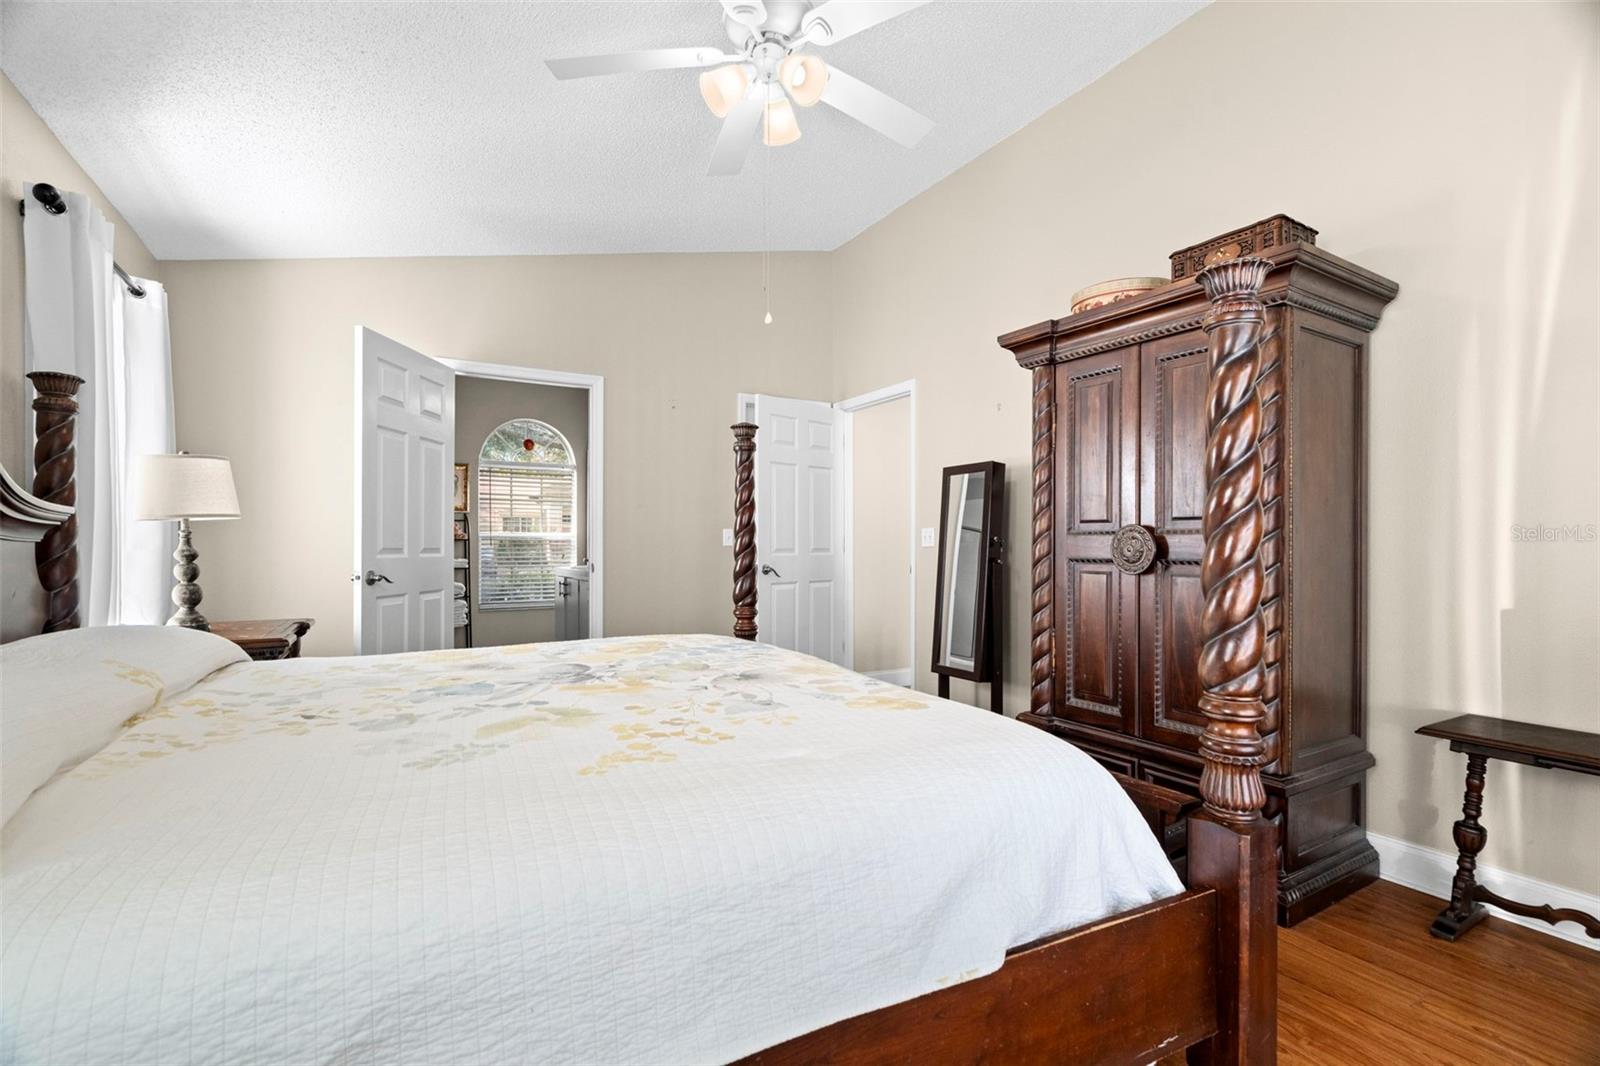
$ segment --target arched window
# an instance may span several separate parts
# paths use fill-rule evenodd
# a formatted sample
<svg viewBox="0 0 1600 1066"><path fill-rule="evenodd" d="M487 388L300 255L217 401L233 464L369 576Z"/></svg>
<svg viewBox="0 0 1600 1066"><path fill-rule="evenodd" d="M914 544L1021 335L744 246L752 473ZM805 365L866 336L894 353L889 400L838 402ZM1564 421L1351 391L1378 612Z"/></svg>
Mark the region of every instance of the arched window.
<svg viewBox="0 0 1600 1066"><path fill-rule="evenodd" d="M553 570L575 563L576 464L572 448L564 436L551 425L528 417L503 423L488 435L480 451L478 470L479 572L477 586L479 607L486 609L519 609L555 606L557 581Z"/></svg>

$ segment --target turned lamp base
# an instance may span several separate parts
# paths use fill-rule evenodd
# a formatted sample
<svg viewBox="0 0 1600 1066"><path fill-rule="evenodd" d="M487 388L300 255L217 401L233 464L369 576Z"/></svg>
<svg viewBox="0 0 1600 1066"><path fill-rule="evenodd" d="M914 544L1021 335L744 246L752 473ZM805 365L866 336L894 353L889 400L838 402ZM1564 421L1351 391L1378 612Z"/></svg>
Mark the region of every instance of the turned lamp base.
<svg viewBox="0 0 1600 1066"><path fill-rule="evenodd" d="M199 570L197 563L198 556L192 545L192 533L189 519L185 518L179 521L179 542L174 554L173 575L177 582L171 594L172 600L177 609L165 624L209 631L210 624L197 608L203 597L202 591L197 581Z"/></svg>
<svg viewBox="0 0 1600 1066"><path fill-rule="evenodd" d="M238 518L240 513L230 465L226 457L179 452L175 454L154 454L141 457L138 475L138 499L135 515L141 520L179 521L179 542L174 554L173 575L177 583L170 596L177 609L166 624L209 631L210 625L197 608L202 599L196 553L192 545L191 520Z"/></svg>

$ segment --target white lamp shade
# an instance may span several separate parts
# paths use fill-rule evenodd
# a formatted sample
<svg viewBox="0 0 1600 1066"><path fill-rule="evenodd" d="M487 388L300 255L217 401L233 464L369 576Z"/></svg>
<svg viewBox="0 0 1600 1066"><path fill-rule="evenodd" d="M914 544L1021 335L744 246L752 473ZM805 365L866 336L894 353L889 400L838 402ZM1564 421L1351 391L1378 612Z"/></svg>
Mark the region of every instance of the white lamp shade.
<svg viewBox="0 0 1600 1066"><path fill-rule="evenodd" d="M801 135L794 110L788 99L780 96L770 101L765 108L763 141L768 146L783 146L798 140Z"/></svg>
<svg viewBox="0 0 1600 1066"><path fill-rule="evenodd" d="M725 118L734 105L744 98L749 82L745 67L741 64L734 64L706 71L700 75L699 82L703 99L714 115L719 118Z"/></svg>
<svg viewBox="0 0 1600 1066"><path fill-rule="evenodd" d="M827 84L828 68L820 57L809 54L794 53L784 58L779 68L779 78L784 88L795 104L804 107L811 107L820 100Z"/></svg>
<svg viewBox="0 0 1600 1066"><path fill-rule="evenodd" d="M241 517L229 460L222 456L179 454L146 455L139 458L135 504L136 517L141 520L204 519L228 519Z"/></svg>

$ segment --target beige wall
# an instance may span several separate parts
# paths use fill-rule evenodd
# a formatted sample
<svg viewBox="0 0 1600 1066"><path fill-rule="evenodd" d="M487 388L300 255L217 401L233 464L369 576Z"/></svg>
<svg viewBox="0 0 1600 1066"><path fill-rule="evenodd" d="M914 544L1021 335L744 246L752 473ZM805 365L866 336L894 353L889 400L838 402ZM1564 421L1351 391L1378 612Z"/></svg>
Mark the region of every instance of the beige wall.
<svg viewBox="0 0 1600 1066"><path fill-rule="evenodd" d="M852 413L852 485L853 543L852 580L854 668L864 673L910 668L910 486L908 480L911 399L901 398Z"/></svg>
<svg viewBox="0 0 1600 1066"><path fill-rule="evenodd" d="M1597 263L1597 5L1216 5L1209 8L833 254L835 394L850 395L909 377L918 378L918 525L936 524L940 467L994 456L1007 462L1010 544L1028 543L1029 378L995 342L998 333L1065 313L1071 291L1105 277L1165 273L1170 250L1281 210L1320 229L1324 247L1399 281L1402 290L1375 336L1370 415L1369 735L1377 760L1369 815L1373 830L1447 850L1461 796L1461 760L1411 731L1444 713L1471 710L1600 731L1600 544L1516 542L1512 526L1600 522L1596 404L1600 338ZM1571 812L1600 809L1600 780L1494 765L1487 795L1488 862L1593 892L1600 884L1600 837ZM1008 582L1007 699L1013 714L1027 701L1028 567L1013 562ZM934 568L929 550L919 555L919 646L929 642ZM932 683L919 659L919 688Z"/></svg>
<svg viewBox="0 0 1600 1066"><path fill-rule="evenodd" d="M354 493L352 327L363 324L432 356L598 374L605 376L605 627L607 634L730 630L731 550L721 546L720 530L731 525L731 434L739 391L825 398L830 390L827 261L821 254L774 256L774 325L762 326L758 256L676 255L198 262L163 263L170 298L178 446L231 456L244 518L208 525L196 534L208 615L214 618L314 616L307 654L346 654L352 650L352 552Z"/></svg>
<svg viewBox="0 0 1600 1066"><path fill-rule="evenodd" d="M480 572L478 566L480 525L477 517L478 495L476 485L479 453L488 434L501 425L516 418L535 418L550 425L563 434L573 449L577 472L574 521L577 562L587 558L585 499L588 455L588 390L460 376L456 377L456 414L455 464L468 464L471 483L468 496L473 508L470 549L472 588L470 611L474 646L483 647L553 640L556 634L555 610L546 607L517 610L487 610L477 607Z"/></svg>
<svg viewBox="0 0 1600 1066"><path fill-rule="evenodd" d="M16 206L23 196L24 184L43 182L88 196L115 226L115 260L133 275L159 280L162 273L137 234L108 201L5 76L0 73L0 412L0 463L25 485L32 481L29 420L25 413L30 399L24 374L23 249L21 219Z"/></svg>

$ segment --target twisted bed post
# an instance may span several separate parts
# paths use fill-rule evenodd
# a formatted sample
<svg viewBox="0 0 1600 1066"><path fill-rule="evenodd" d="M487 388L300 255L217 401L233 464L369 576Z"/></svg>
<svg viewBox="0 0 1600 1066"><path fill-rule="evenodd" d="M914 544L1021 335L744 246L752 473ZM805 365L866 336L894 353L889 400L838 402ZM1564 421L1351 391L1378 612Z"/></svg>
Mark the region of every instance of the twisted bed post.
<svg viewBox="0 0 1600 1066"><path fill-rule="evenodd" d="M1197 276L1213 304L1203 324L1209 340L1207 491L1204 518L1202 649L1199 660L1200 708L1207 722L1200 740L1202 812L1189 822L1189 873L1192 887L1210 887L1218 891L1218 1033L1206 1049L1205 1062L1239 1064L1274 1063L1276 1052L1276 827L1261 816L1266 799L1260 771L1267 757L1260 729L1266 713L1263 698L1262 544L1264 520L1261 502L1263 467L1259 446L1263 411L1256 386L1266 313L1259 291L1271 266L1267 260L1251 257L1213 265Z"/></svg>
<svg viewBox="0 0 1600 1066"><path fill-rule="evenodd" d="M734 619L733 635L739 639L755 640L758 632L756 621L754 460L756 424L741 422L731 426L734 436L735 474L734 559L733 586Z"/></svg>
<svg viewBox="0 0 1600 1066"><path fill-rule="evenodd" d="M75 396L84 379L62 372L36 371L26 375L36 390L32 405L36 420L32 494L47 502L76 507L76 469L75 436L78 405ZM78 521L75 513L53 528L35 546L35 560L40 582L46 594L46 620L42 631L46 633L80 627L77 542Z"/></svg>

